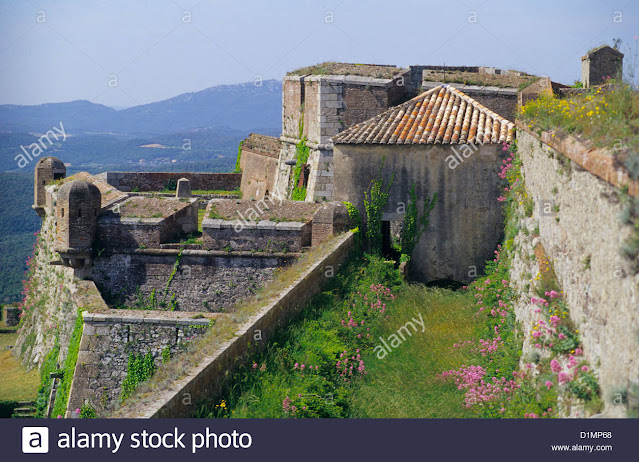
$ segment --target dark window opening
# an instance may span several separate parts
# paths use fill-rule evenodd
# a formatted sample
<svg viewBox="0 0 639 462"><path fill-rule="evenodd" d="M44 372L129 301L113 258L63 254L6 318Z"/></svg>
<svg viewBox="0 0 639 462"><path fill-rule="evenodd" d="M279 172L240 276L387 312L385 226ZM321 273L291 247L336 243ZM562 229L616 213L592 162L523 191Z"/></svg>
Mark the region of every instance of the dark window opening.
<svg viewBox="0 0 639 462"><path fill-rule="evenodd" d="M268 188L265 192L265 196L263 197L268 198L270 197L269 195L269 191Z"/></svg>
<svg viewBox="0 0 639 462"><path fill-rule="evenodd" d="M62 173L54 173L54 180L58 180L64 178L64 174Z"/></svg>
<svg viewBox="0 0 639 462"><path fill-rule="evenodd" d="M399 262L401 254L399 247L398 222L382 221L382 255L386 258Z"/></svg>
<svg viewBox="0 0 639 462"><path fill-rule="evenodd" d="M61 217L64 217L64 208L61 208Z"/></svg>
<svg viewBox="0 0 639 462"><path fill-rule="evenodd" d="M82 215L81 209L78 209L78 216L79 218L83 216Z"/></svg>
<svg viewBox="0 0 639 462"><path fill-rule="evenodd" d="M297 189L306 189L308 184L308 179L310 175L310 165L308 164L304 164L301 169L300 174L299 181L298 179Z"/></svg>

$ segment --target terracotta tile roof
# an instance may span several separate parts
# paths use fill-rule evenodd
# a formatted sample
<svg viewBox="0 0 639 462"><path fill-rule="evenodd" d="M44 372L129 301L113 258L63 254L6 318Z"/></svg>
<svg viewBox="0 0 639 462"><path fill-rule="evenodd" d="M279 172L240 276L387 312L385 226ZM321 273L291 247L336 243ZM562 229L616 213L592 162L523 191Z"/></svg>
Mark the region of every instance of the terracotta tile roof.
<svg viewBox="0 0 639 462"><path fill-rule="evenodd" d="M505 119L454 87L446 84L434 88L400 105L396 106L377 116L347 129L333 138L334 144L490 144L511 141L514 137L514 123Z"/></svg>

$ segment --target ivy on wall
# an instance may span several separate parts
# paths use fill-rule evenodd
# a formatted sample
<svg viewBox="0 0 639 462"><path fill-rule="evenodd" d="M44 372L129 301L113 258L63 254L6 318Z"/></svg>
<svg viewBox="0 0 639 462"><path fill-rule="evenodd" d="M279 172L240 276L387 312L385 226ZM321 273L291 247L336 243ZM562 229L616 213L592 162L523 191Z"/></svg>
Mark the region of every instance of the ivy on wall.
<svg viewBox="0 0 639 462"><path fill-rule="evenodd" d="M385 161L383 160L377 175L371 182L370 191L364 191L364 202L367 218L367 224L366 235L369 251L374 254L381 255L382 251L382 223L383 208L388 204L389 191L394 179L394 173L388 184L384 189L381 175Z"/></svg>
<svg viewBox="0 0 639 462"><path fill-rule="evenodd" d="M242 173L241 164L241 158L242 148L244 141L245 140L241 140L238 146L238 151L234 173Z"/></svg>
<svg viewBox="0 0 639 462"><path fill-rule="evenodd" d="M153 376L156 370L156 367L152 353L147 351L146 355L130 353L127 368L127 375L121 386L121 399L123 400L130 396L136 389L139 383L143 382Z"/></svg>
<svg viewBox="0 0 639 462"><path fill-rule="evenodd" d="M432 198L428 197L424 200L422 213L420 218L417 203L417 196L415 190L415 184L413 183L410 190L410 199L406 207L404 222L401 231L400 240L402 257L402 261L406 261L410 260L414 249L421 235L429 223L429 216L437 200L437 193L434 193Z"/></svg>
<svg viewBox="0 0 639 462"><path fill-rule="evenodd" d="M35 418L45 418L49 396L53 379L50 377L50 373L54 372L57 368L57 364L60 348L57 338L54 346L47 355L41 366L40 371L41 382L37 393Z"/></svg>
<svg viewBox="0 0 639 462"><path fill-rule="evenodd" d="M57 389L55 403L53 409L52 415L57 416L59 415L64 416L66 411L69 393L75 370L83 331L83 319L82 314L86 309L79 308L73 332L69 344L68 352L65 361L63 369L63 375Z"/></svg>
<svg viewBox="0 0 639 462"><path fill-rule="evenodd" d="M361 220L360 216L359 211L352 203L345 201L342 203L346 206L350 222L349 225L354 228L359 228L361 225Z"/></svg>
<svg viewBox="0 0 639 462"><path fill-rule="evenodd" d="M298 186L299 181L303 167L307 163L310 152L310 148L306 145L307 139L303 136L296 146L296 162L293 173L293 189L291 195L292 200L303 201L306 199L307 188L305 186L299 187Z"/></svg>
<svg viewBox="0 0 639 462"><path fill-rule="evenodd" d="M349 218L349 226L355 234L355 241L358 246L361 245L362 239L361 233L359 232L361 225L361 219L359 211L351 202L344 201L343 204L346 206Z"/></svg>

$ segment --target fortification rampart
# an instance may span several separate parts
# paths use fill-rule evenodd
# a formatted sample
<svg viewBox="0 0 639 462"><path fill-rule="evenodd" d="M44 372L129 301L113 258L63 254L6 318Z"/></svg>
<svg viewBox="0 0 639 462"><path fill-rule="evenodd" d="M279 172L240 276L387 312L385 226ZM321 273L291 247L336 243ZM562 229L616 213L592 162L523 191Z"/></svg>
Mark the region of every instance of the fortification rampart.
<svg viewBox="0 0 639 462"><path fill-rule="evenodd" d="M235 369L246 354L250 346L264 347L277 329L283 326L303 308L313 295L317 294L326 281L343 262L353 246L354 235L349 232L337 238L314 263L300 274L298 278L274 298L265 302L264 306L238 327L235 336L222 344L210 355L201 359L193 370L188 371L187 376L173 382L165 389L146 397L143 405L139 403L123 407L114 416L125 418L176 417L189 417L195 408L193 405L218 394L222 388L224 378ZM259 332L260 341L255 341L255 332ZM330 267L333 271L327 271Z"/></svg>
<svg viewBox="0 0 639 462"><path fill-rule="evenodd" d="M171 185L174 189L179 179L184 178L190 180L192 190L233 190L239 188L241 180L241 174L235 173L198 173L176 172L105 172L95 176L102 179L112 186L121 191L127 192L134 190L142 192L160 191Z"/></svg>
<svg viewBox="0 0 639 462"><path fill-rule="evenodd" d="M95 259L93 270L93 278L108 302L114 306L138 307L153 307L159 310L172 310L205 312L222 311L227 310L244 297L256 292L271 280L276 269L291 263L296 259L296 254L278 254L192 250L177 250L169 249L155 250L149 249L118 253L102 256Z"/></svg>
<svg viewBox="0 0 639 462"><path fill-rule="evenodd" d="M631 384L639 382L639 274L635 274L632 262L620 252L624 242L632 234L632 227L621 222L620 215L624 206L618 186L627 185L629 194L637 195L639 183L629 180L625 173L614 168L614 158L604 150L589 149L572 138L545 133L540 136L520 127L517 134L519 152L522 162L522 172L527 190L534 202L532 217L523 219L519 226L532 230L538 226L539 236L521 237L515 243L521 255L528 255L537 244L541 244L554 269L572 320L582 340L584 354L597 373L605 406L604 416L624 417L623 400L614 398L626 392ZM524 298L532 295L524 288L531 283L524 275L524 257L515 257L512 270L512 279ZM530 330L533 306L525 302L518 310L518 316L526 330Z"/></svg>
<svg viewBox="0 0 639 462"><path fill-rule="evenodd" d="M69 418L75 410L86 404L91 405L100 416L110 412L120 400L122 393L122 383L127 377L129 361L132 355L151 355L157 368L169 358L182 352L187 343L202 335L215 317L193 318L197 313L166 313L126 310L110 310L106 304L94 303L91 310L83 313L84 324L72 383L70 389L66 414ZM83 281L78 285L82 298L99 299L99 294L94 284L90 281Z"/></svg>

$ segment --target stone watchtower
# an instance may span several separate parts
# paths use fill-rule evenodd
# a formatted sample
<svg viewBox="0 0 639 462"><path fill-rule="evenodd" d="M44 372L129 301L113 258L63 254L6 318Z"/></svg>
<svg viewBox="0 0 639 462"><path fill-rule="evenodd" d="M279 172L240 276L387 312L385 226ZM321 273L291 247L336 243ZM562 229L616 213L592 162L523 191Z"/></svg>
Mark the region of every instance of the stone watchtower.
<svg viewBox="0 0 639 462"><path fill-rule="evenodd" d="M274 192L277 197L291 197L292 189L306 190L306 201L332 199L332 137L348 127L366 120L393 106L401 103L413 96L414 90L409 69L386 65L335 63L324 63L292 72L283 78L283 104L281 146ZM310 151L304 165L298 165L299 178L293 175L294 168L300 161L297 146L303 138Z"/></svg>
<svg viewBox="0 0 639 462"><path fill-rule="evenodd" d="M95 185L83 180L74 180L60 186L57 196L56 217L57 225L56 232L55 251L59 253L64 264L73 268L84 268L90 266L93 244L97 227L97 220L101 207L101 193Z"/></svg>
<svg viewBox="0 0 639 462"><path fill-rule="evenodd" d="M582 57L582 84L584 88L589 88L594 85L599 85L604 83L606 78L617 78L621 77L622 71L622 64L624 55L616 49L612 48L607 45L603 45L592 50Z"/></svg>
<svg viewBox="0 0 639 462"><path fill-rule="evenodd" d="M66 168L63 162L57 158L53 157L46 157L39 160L35 166L34 183L34 203L32 208L35 209L39 216L43 216L44 208L46 205L46 193L45 188L47 184L53 181L66 178Z"/></svg>

